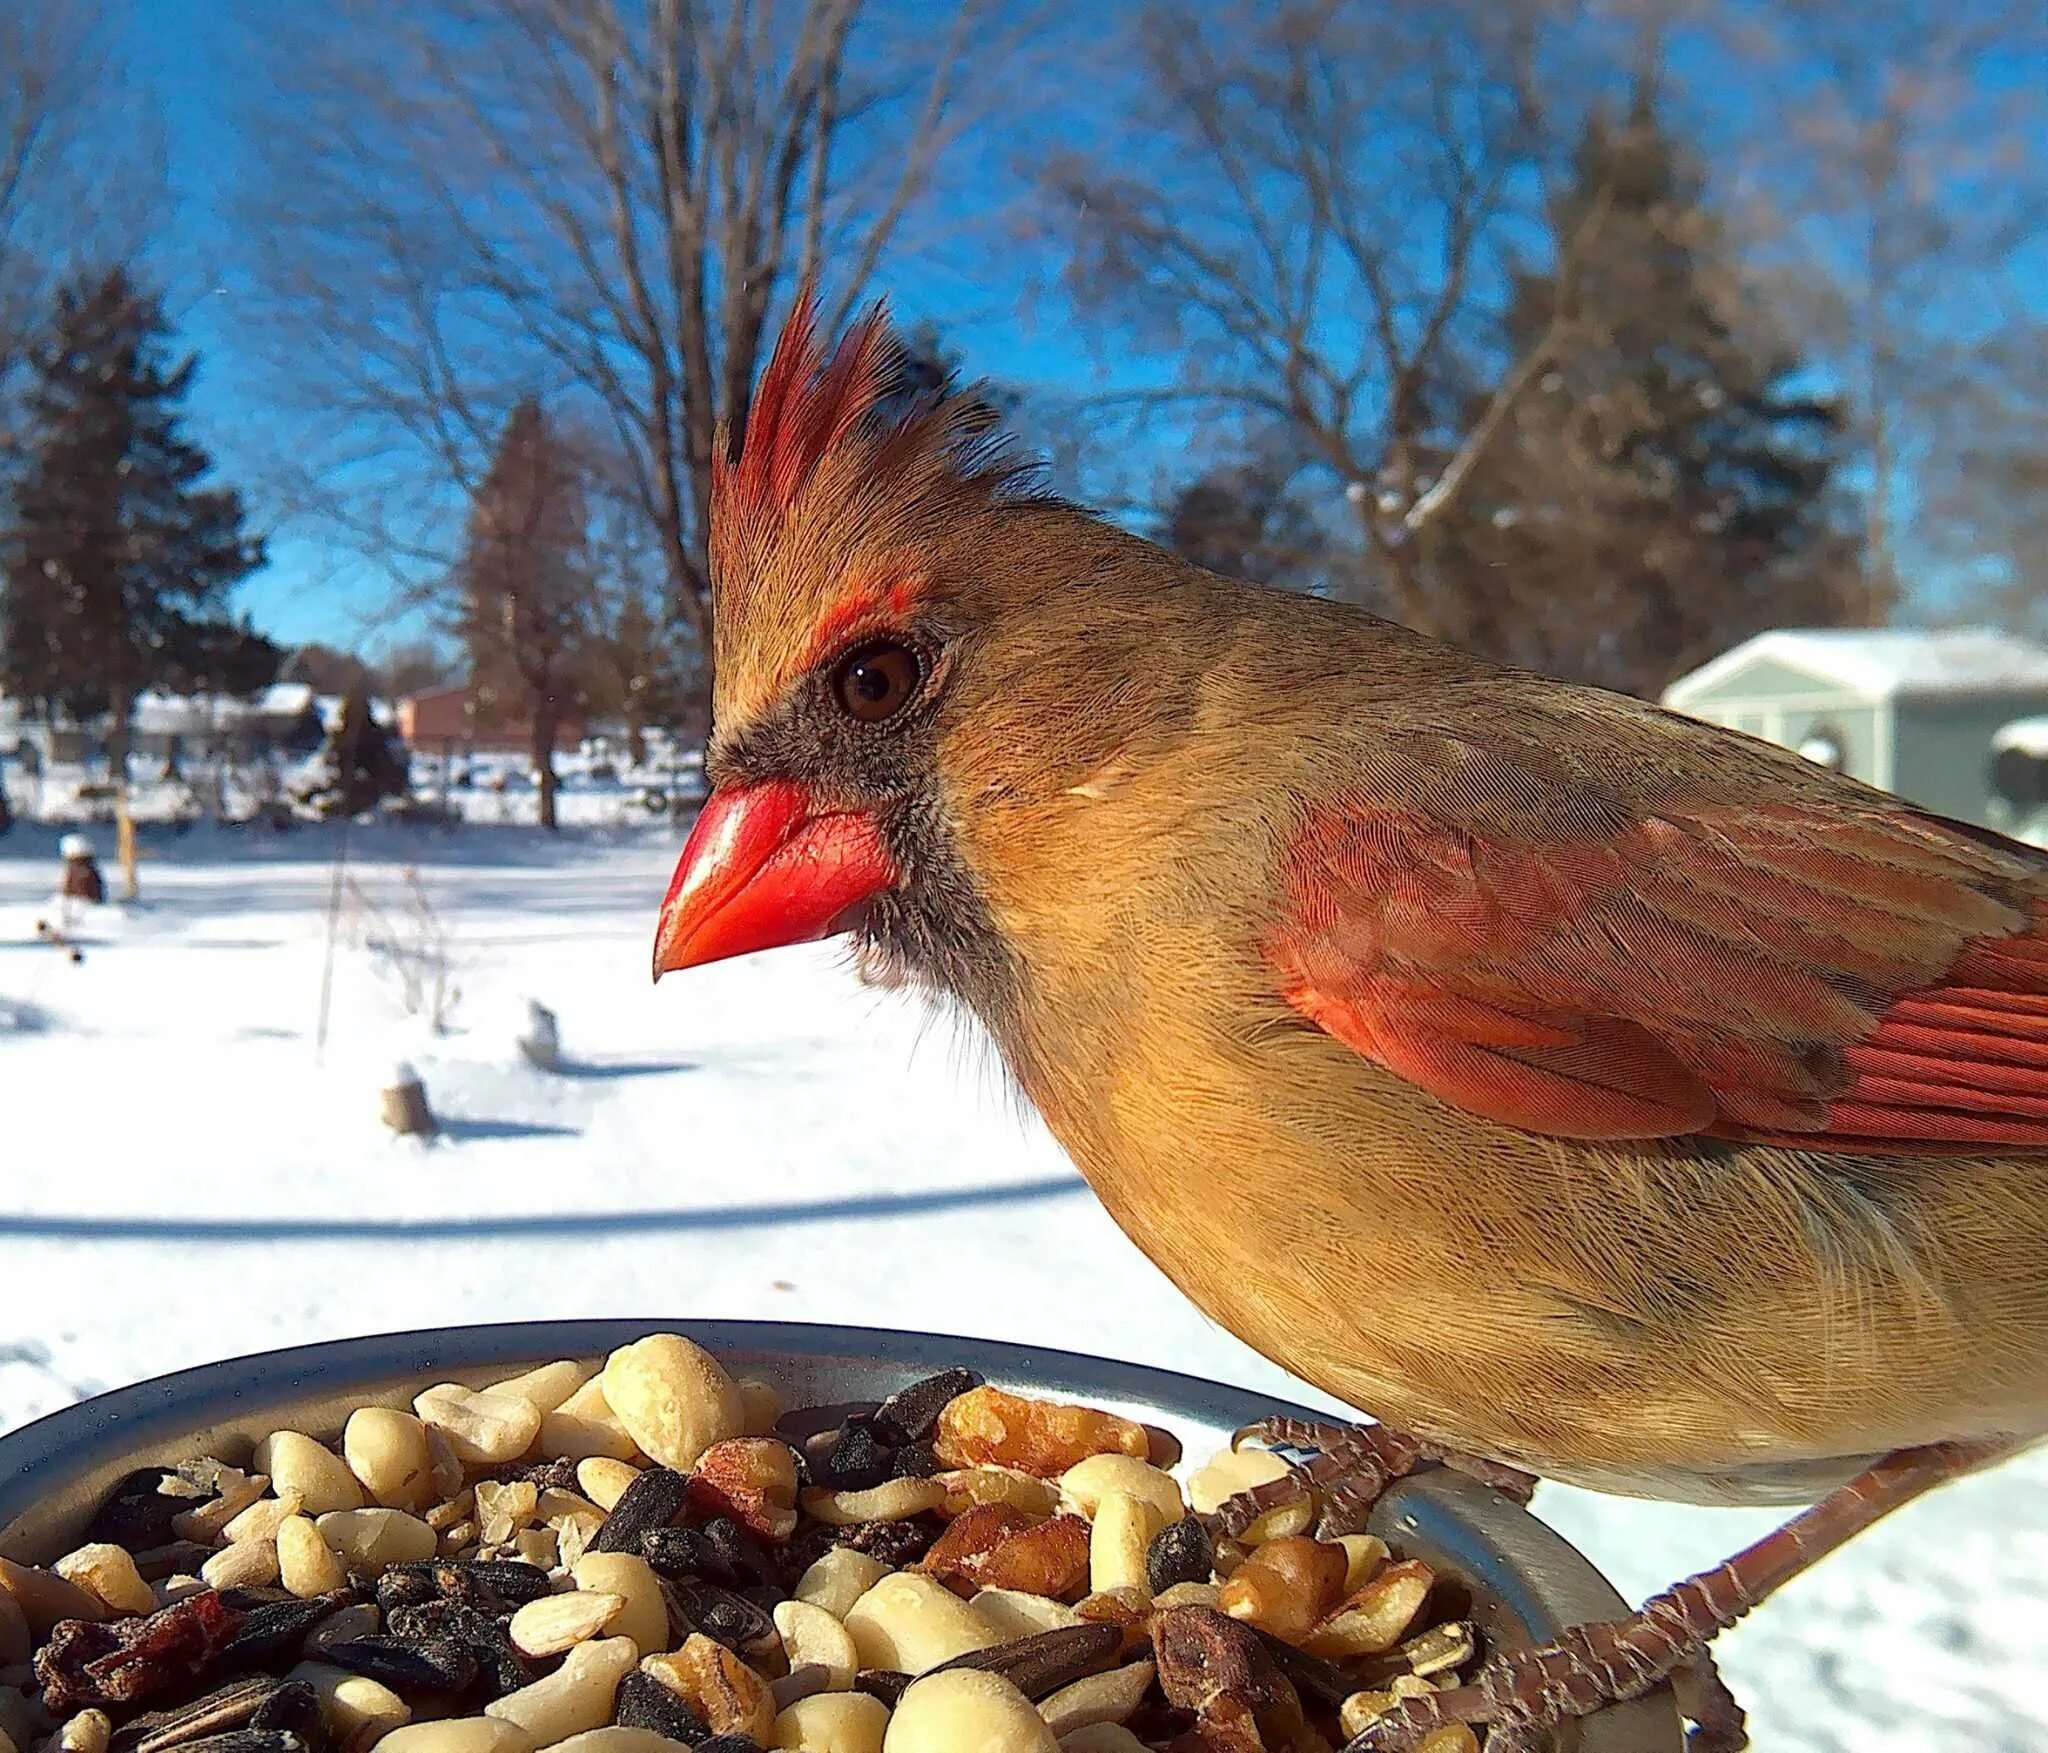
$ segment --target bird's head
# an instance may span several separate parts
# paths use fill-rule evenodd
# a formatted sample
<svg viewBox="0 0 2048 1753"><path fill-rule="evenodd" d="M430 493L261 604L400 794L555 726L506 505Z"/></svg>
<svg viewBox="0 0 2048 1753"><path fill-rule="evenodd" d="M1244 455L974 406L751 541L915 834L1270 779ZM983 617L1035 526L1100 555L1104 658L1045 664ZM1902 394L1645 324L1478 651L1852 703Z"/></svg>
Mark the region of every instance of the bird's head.
<svg viewBox="0 0 2048 1753"><path fill-rule="evenodd" d="M737 443L720 435L710 508L715 657L714 728L706 763L713 790L683 852L659 916L654 974L859 928L888 961L958 989L974 982L959 971L981 902L955 836L963 736L991 737L987 702L1032 672L1029 598L1070 590L1101 524L1029 491L976 398L944 389L908 401L894 393L901 354L878 312L857 323L827 354L804 299L785 326Z"/></svg>

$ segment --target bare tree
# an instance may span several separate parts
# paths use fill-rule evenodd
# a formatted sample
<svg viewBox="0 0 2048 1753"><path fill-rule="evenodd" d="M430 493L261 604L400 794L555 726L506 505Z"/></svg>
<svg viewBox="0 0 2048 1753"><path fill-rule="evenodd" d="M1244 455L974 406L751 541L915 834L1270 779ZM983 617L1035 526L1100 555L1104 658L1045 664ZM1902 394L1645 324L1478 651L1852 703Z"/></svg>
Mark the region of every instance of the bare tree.
<svg viewBox="0 0 2048 1753"><path fill-rule="evenodd" d="M1463 489L1474 466L1555 354L1573 317L1570 298L1559 299L1555 322L1504 363L1488 358L1516 259L1546 251L1545 222L1569 149L1585 67L1540 0L1354 4L1299 0L1220 15L1157 7L1138 26L1147 154L1112 173L1077 153L1054 163L1049 183L1074 249L1069 281L1090 308L1128 319L1140 338L1176 356L1176 382L1130 399L1289 435L1292 447L1320 468L1331 503L1348 502L1370 573L1389 611L1421 627L1437 622L1420 539ZM1597 201L1554 246L1560 285L1604 221Z"/></svg>
<svg viewBox="0 0 2048 1753"><path fill-rule="evenodd" d="M304 501L383 550L432 571L444 562L451 491L470 492L511 402L532 385L606 434L629 499L644 520L684 626L702 639L709 622L705 513L716 424L742 407L781 302L799 277L819 273L843 312L916 243L911 222L931 204L959 138L1003 91L993 76L1027 28L992 0L967 0L936 17L913 7L871 20L856 0L452 0L341 0L287 31L267 4L251 12L283 100L264 123L279 172L257 229L270 243L260 269L280 350L303 405L331 416L330 438L299 485Z"/></svg>
<svg viewBox="0 0 2048 1753"><path fill-rule="evenodd" d="M1987 466L1991 450L2036 444L2041 411L2012 396L2009 372L2036 327L2034 258L2048 217L2048 178L2038 145L2048 121L2048 13L2026 0L1889 0L1883 7L1843 6L1831 0L1753 0L1710 13L1746 96L1731 153L1762 270L1777 269L1783 311L1802 325L1848 393L1864 476L1865 608L1879 616L1929 564L1965 559L1979 520L1966 509L2003 470ZM1708 64L1708 78L1725 85L1729 68ZM1757 113L1778 117L1780 126L1756 127Z"/></svg>

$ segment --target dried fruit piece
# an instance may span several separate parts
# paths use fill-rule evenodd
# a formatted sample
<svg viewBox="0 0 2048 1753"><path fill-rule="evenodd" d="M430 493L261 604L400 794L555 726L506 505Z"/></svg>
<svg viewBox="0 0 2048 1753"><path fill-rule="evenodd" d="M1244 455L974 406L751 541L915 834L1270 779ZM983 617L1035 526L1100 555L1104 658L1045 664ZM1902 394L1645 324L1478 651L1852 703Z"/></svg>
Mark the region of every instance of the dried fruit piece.
<svg viewBox="0 0 2048 1753"><path fill-rule="evenodd" d="M1371 1583L1342 1600L1302 1641L1302 1647L1315 1655L1337 1659L1380 1654L1404 1639L1434 1585L1434 1573L1421 1561L1409 1560L1387 1566Z"/></svg>
<svg viewBox="0 0 2048 1753"><path fill-rule="evenodd" d="M1347 1566L1344 1548L1303 1536L1289 1536L1260 1545L1222 1586L1218 1602L1222 1611L1290 1644L1302 1645L1341 1597Z"/></svg>
<svg viewBox="0 0 2048 1753"><path fill-rule="evenodd" d="M1021 1511L1004 1505L994 1504L975 1507L952 1521L919 1562L918 1570L945 1580L958 1579L970 1583L978 1581L980 1569L994 1549L1008 1537L1034 1525L1033 1519Z"/></svg>
<svg viewBox="0 0 2048 1753"><path fill-rule="evenodd" d="M774 1438L740 1437L712 1444L702 1453L688 1485L689 1506L702 1515L729 1515L759 1538L778 1543L788 1538L796 1526L797 1458L790 1446Z"/></svg>
<svg viewBox="0 0 2048 1753"><path fill-rule="evenodd" d="M980 1386L947 1402L936 1421L933 1444L937 1457L949 1468L991 1463L1009 1466L1043 1477L1057 1476L1095 1453L1122 1453L1144 1459L1150 1448L1142 1425L1101 1410L1012 1395L994 1387Z"/></svg>
<svg viewBox="0 0 2048 1753"><path fill-rule="evenodd" d="M208 1667L240 1627L242 1615L225 1605L214 1591L203 1591L145 1617L102 1626L78 1619L57 1625L34 1661L48 1709L61 1713L80 1706L135 1702L185 1683Z"/></svg>
<svg viewBox="0 0 2048 1753"><path fill-rule="evenodd" d="M733 1652L701 1634L692 1634L676 1652L647 1657L639 1669L669 1688L716 1733L739 1732L765 1744L773 1735L776 1709L766 1681Z"/></svg>
<svg viewBox="0 0 2048 1753"><path fill-rule="evenodd" d="M1188 1515L1171 1524L1158 1534L1147 1549L1146 1562L1147 1580L1155 1595L1179 1584L1207 1584L1213 1574L1214 1548L1206 1526L1195 1515Z"/></svg>
<svg viewBox="0 0 2048 1753"><path fill-rule="evenodd" d="M1076 1598L1087 1589L1089 1577L1089 1524L1075 1517L1060 1516L1010 1534L983 1559L973 1575L983 1587L1010 1589L1062 1599Z"/></svg>
<svg viewBox="0 0 2048 1753"><path fill-rule="evenodd" d="M1303 1718L1299 1697L1253 1629L1213 1610L1190 1605L1153 1613L1151 1629L1160 1687L1169 1703L1220 1723L1248 1718L1268 1745L1285 1745L1302 1730Z"/></svg>
<svg viewBox="0 0 2048 1753"><path fill-rule="evenodd" d="M648 1730L689 1746L696 1746L710 1733L707 1724L680 1696L650 1674L635 1670L622 1678L616 1694L615 1719L620 1726Z"/></svg>

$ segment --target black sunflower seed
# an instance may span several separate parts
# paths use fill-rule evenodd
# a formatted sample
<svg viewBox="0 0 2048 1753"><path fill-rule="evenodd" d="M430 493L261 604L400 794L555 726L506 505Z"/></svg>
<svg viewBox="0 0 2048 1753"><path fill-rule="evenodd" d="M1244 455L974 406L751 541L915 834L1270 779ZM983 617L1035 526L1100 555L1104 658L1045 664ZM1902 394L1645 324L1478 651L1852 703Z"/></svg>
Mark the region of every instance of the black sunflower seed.
<svg viewBox="0 0 2048 1753"><path fill-rule="evenodd" d="M297 1734L289 1730L242 1728L184 1744L188 1753L310 1753L308 1746Z"/></svg>
<svg viewBox="0 0 2048 1753"><path fill-rule="evenodd" d="M697 1753L765 1753L759 1743L744 1733L737 1731L729 1731L715 1736L698 1744Z"/></svg>
<svg viewBox="0 0 2048 1753"><path fill-rule="evenodd" d="M294 1735L313 1753L323 1753L329 1739L317 1693L310 1683L302 1680L286 1680L264 1700L247 1725L255 1730L283 1730Z"/></svg>
<svg viewBox="0 0 2048 1753"><path fill-rule="evenodd" d="M685 1506L689 1483L686 1475L665 1467L652 1467L641 1473L623 1492L588 1547L589 1552L639 1552L644 1534L672 1524Z"/></svg>
<svg viewBox="0 0 2048 1753"><path fill-rule="evenodd" d="M645 1729L694 1748L709 1736L709 1726L666 1686L645 1673L629 1672L620 1682L616 1696L615 1721L621 1727Z"/></svg>
<svg viewBox="0 0 2048 1753"><path fill-rule="evenodd" d="M725 1582L736 1581L698 1527L664 1527L647 1530L641 1537L640 1554L659 1575L673 1579L707 1578Z"/></svg>
<svg viewBox="0 0 2048 1753"><path fill-rule="evenodd" d="M377 1601L386 1613L438 1599L454 1602L496 1617L549 1593L550 1585L546 1571L520 1560L494 1560L432 1560L408 1562L392 1566L377 1585Z"/></svg>
<svg viewBox="0 0 2048 1753"><path fill-rule="evenodd" d="M852 1491L872 1488L890 1477L892 1460L889 1448L881 1442L867 1420L856 1418L846 1423L819 1471L823 1482L831 1489Z"/></svg>
<svg viewBox="0 0 2048 1753"><path fill-rule="evenodd" d="M539 1678L539 1670L513 1647L505 1621L453 1601L438 1600L396 1610L390 1615L389 1630L394 1639L414 1645L449 1642L468 1650L477 1657L486 1689L495 1697L519 1689Z"/></svg>
<svg viewBox="0 0 2048 1753"><path fill-rule="evenodd" d="M406 1643L378 1636L331 1645L323 1654L327 1662L376 1680L400 1692L460 1693L477 1678L478 1660L474 1652L449 1640L434 1640L417 1644Z"/></svg>
<svg viewBox="0 0 2048 1753"><path fill-rule="evenodd" d="M239 1628L221 1652L223 1661L244 1666L262 1661L286 1646L298 1642L316 1624L335 1610L336 1603L324 1597L305 1600L291 1599L254 1605L247 1610Z"/></svg>
<svg viewBox="0 0 2048 1753"><path fill-rule="evenodd" d="M690 1631L697 1631L741 1655L764 1648L778 1638L771 1617L761 1606L734 1591L700 1580L664 1581L662 1590L679 1643Z"/></svg>
<svg viewBox="0 0 2048 1753"><path fill-rule="evenodd" d="M1108 1623L1088 1623L1056 1629L982 1650L971 1651L941 1664L937 1670L974 1669L1000 1674L1034 1701L1107 1666L1122 1643L1123 1627Z"/></svg>
<svg viewBox="0 0 2048 1753"><path fill-rule="evenodd" d="M893 1451L891 1475L897 1478L913 1477L918 1478L930 1477L941 1471L941 1464L929 1442L915 1442L903 1446Z"/></svg>
<svg viewBox="0 0 2048 1753"><path fill-rule="evenodd" d="M282 1684L270 1676L257 1676L230 1683L182 1705L141 1714L116 1730L109 1744L109 1753L159 1753L248 1724Z"/></svg>
<svg viewBox="0 0 2048 1753"><path fill-rule="evenodd" d="M854 1677L853 1690L873 1696L893 1711L913 1677L906 1673L892 1670L862 1669Z"/></svg>
<svg viewBox="0 0 2048 1753"><path fill-rule="evenodd" d="M135 1553L166 1545L173 1539L171 1519L200 1500L189 1497L166 1495L159 1489L163 1481L176 1476L170 1468L152 1467L135 1470L120 1479L95 1512L82 1537L85 1543L116 1543Z"/></svg>
<svg viewBox="0 0 2048 1753"><path fill-rule="evenodd" d="M943 1370L904 1387L888 1397L873 1415L874 1433L881 1442L892 1447L924 1439L930 1435L944 1406L951 1400L984 1384L986 1378L971 1369L955 1367Z"/></svg>

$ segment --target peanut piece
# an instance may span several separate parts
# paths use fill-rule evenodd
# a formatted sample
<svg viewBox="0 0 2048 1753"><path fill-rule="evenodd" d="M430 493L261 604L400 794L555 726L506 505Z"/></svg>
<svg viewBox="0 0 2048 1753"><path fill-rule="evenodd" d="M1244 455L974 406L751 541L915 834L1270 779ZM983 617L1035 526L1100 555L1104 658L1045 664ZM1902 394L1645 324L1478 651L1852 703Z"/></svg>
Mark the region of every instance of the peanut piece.
<svg viewBox="0 0 2048 1753"><path fill-rule="evenodd" d="M397 1509L379 1507L326 1513L317 1518L316 1527L321 1537L339 1554L350 1570L375 1577L395 1563L429 1559L436 1555L438 1541L434 1530L422 1520Z"/></svg>
<svg viewBox="0 0 2048 1753"><path fill-rule="evenodd" d="M249 1475L238 1469L223 1467L216 1478L216 1497L196 1508L172 1517L172 1530L178 1538L208 1545L218 1538L228 1523L263 1496L269 1484L267 1474Z"/></svg>
<svg viewBox="0 0 2048 1753"><path fill-rule="evenodd" d="M918 1675L955 1657L992 1646L1002 1639L979 1614L930 1576L905 1572L886 1575L854 1603L843 1621L853 1640L861 1667L887 1669Z"/></svg>
<svg viewBox="0 0 2048 1753"><path fill-rule="evenodd" d="M215 1589L267 1587L278 1582L280 1573L278 1551L274 1542L250 1540L229 1545L216 1552L201 1565L199 1574L208 1587Z"/></svg>
<svg viewBox="0 0 2048 1753"><path fill-rule="evenodd" d="M513 1724L526 1732L535 1746L544 1747L606 1724L612 1715L618 1683L637 1661L637 1652L628 1638L606 1638L578 1644L567 1652L558 1670L485 1706L485 1716Z"/></svg>
<svg viewBox="0 0 2048 1753"><path fill-rule="evenodd" d="M1059 1507L1059 1495L1049 1482L1010 1467L984 1466L939 1472L933 1480L946 1493L936 1512L951 1520L979 1506L994 1505L1016 1509L1036 1518L1051 1517Z"/></svg>
<svg viewBox="0 0 2048 1753"><path fill-rule="evenodd" d="M516 1395L472 1391L455 1384L441 1384L424 1391L412 1402L415 1413L431 1431L439 1431L458 1460L469 1465L493 1465L517 1459L532 1445L539 1432L542 1416L537 1406Z"/></svg>
<svg viewBox="0 0 2048 1753"><path fill-rule="evenodd" d="M626 1462L602 1455L590 1455L579 1461L576 1470L577 1482L584 1495L604 1512L609 1513L625 1490L638 1478L641 1470Z"/></svg>
<svg viewBox="0 0 2048 1753"><path fill-rule="evenodd" d="M784 1411L781 1396L773 1385L757 1378L742 1378L736 1384L742 1407L742 1434L752 1436L771 1436Z"/></svg>
<svg viewBox="0 0 2048 1753"><path fill-rule="evenodd" d="M1043 1718L1012 1682L996 1674L975 1670L952 1670L920 1679L905 1691L889 1722L883 1753L1015 1753L1057 1753L1058 1742Z"/></svg>
<svg viewBox="0 0 2048 1753"><path fill-rule="evenodd" d="M285 1678L307 1682L316 1694L324 1722L343 1748L367 1748L411 1720L411 1709L395 1692L381 1683L328 1664L306 1661L292 1668Z"/></svg>
<svg viewBox="0 0 2048 1753"><path fill-rule="evenodd" d="M1123 1722L1135 1712L1154 1679L1155 1665L1147 1659L1073 1682L1040 1701L1038 1711L1057 1737L1096 1724Z"/></svg>
<svg viewBox="0 0 2048 1753"><path fill-rule="evenodd" d="M1289 1471L1288 1463L1274 1451L1251 1448L1219 1451L1188 1480L1188 1501L1197 1514L1213 1514L1225 1501L1243 1491L1285 1477ZM1239 1538L1247 1545L1260 1545L1271 1539L1304 1533L1314 1518L1315 1505L1307 1500L1287 1505L1264 1513Z"/></svg>
<svg viewBox="0 0 2048 1753"><path fill-rule="evenodd" d="M223 1531L223 1536L230 1544L245 1541L273 1543L283 1522L300 1513L303 1506L299 1495L296 1491L259 1500L230 1521Z"/></svg>
<svg viewBox="0 0 2048 1753"><path fill-rule="evenodd" d="M829 1549L807 1568L793 1590L794 1599L818 1606L842 1620L858 1599L889 1574L888 1568L872 1557L845 1545Z"/></svg>
<svg viewBox="0 0 2048 1753"><path fill-rule="evenodd" d="M109 1543L88 1544L57 1560L53 1568L58 1575L88 1592L113 1613L147 1615L157 1610L153 1591L141 1577L131 1554L124 1547Z"/></svg>
<svg viewBox="0 0 2048 1753"><path fill-rule="evenodd" d="M1347 1534L1338 1537L1337 1543L1343 1547L1346 1555L1346 1571L1343 1591L1348 1594L1362 1587L1374 1577L1390 1558L1390 1550L1385 1541L1371 1535Z"/></svg>
<svg viewBox="0 0 2048 1753"><path fill-rule="evenodd" d="M74 1716L63 1725L56 1742L59 1753L106 1753L112 1736L112 1721L104 1710L87 1709Z"/></svg>
<svg viewBox="0 0 2048 1753"><path fill-rule="evenodd" d="M532 1737L513 1723L485 1716L452 1718L407 1725L392 1730L377 1743L389 1753L534 1753L535 1745Z"/></svg>
<svg viewBox="0 0 2048 1753"><path fill-rule="evenodd" d="M1341 1547L1302 1536L1288 1536L1258 1547L1221 1587L1217 1604L1225 1614L1241 1619L1290 1644L1300 1645L1341 1597L1347 1558Z"/></svg>
<svg viewBox="0 0 2048 1753"><path fill-rule="evenodd" d="M287 1518L277 1529L276 1546L280 1582L287 1591L301 1599L311 1599L346 1586L347 1568L310 1519L300 1515Z"/></svg>
<svg viewBox="0 0 2048 1753"><path fill-rule="evenodd" d="M545 1596L522 1605L513 1615L509 1627L510 1640L521 1653L537 1658L560 1654L595 1635L617 1615L625 1600L621 1595L578 1589L570 1592Z"/></svg>
<svg viewBox="0 0 2048 1753"><path fill-rule="evenodd" d="M619 1596L622 1604L606 1629L611 1636L629 1638L643 1657L672 1647L667 1611L658 1576L642 1557L624 1553L585 1553L571 1572L577 1589Z"/></svg>
<svg viewBox="0 0 2048 1753"><path fill-rule="evenodd" d="M1090 1531L1089 1554L1089 1587L1093 1593L1133 1587L1150 1597L1146 1558L1149 1545L1166 1524L1152 1502L1115 1489L1098 1501Z"/></svg>
<svg viewBox="0 0 2048 1753"><path fill-rule="evenodd" d="M772 1617L791 1670L807 1664L817 1664L826 1671L825 1691L841 1692L850 1689L860 1662L851 1635L841 1621L822 1607L799 1600L786 1600L774 1607Z"/></svg>
<svg viewBox="0 0 2048 1753"><path fill-rule="evenodd" d="M740 1435L744 1414L737 1386L716 1360L688 1339L676 1334L655 1334L612 1352L602 1375L604 1399L639 1448L654 1461L687 1472L711 1444Z"/></svg>
<svg viewBox="0 0 2048 1753"><path fill-rule="evenodd" d="M1434 1585L1434 1573L1421 1561L1409 1560L1388 1566L1363 1588L1346 1597L1301 1643L1309 1653L1334 1659L1383 1653L1402 1640Z"/></svg>
<svg viewBox="0 0 2048 1753"><path fill-rule="evenodd" d="M1049 1597L1012 1589L984 1588L971 1597L970 1607L999 1633L1004 1641L1012 1641L1084 1623L1071 1606Z"/></svg>
<svg viewBox="0 0 2048 1753"><path fill-rule="evenodd" d="M864 1490L833 1492L811 1487L799 1494L803 1510L817 1520L831 1526L856 1526L864 1522L903 1520L938 1508L946 1493L933 1478L898 1478Z"/></svg>
<svg viewBox="0 0 2048 1753"><path fill-rule="evenodd" d="M1187 1512L1180 1486L1171 1475L1141 1460L1121 1454L1102 1454L1081 1461L1060 1477L1059 1490L1063 1500L1092 1521L1100 1502L1114 1492L1137 1498L1152 1507L1162 1528L1182 1519Z"/></svg>
<svg viewBox="0 0 2048 1753"><path fill-rule="evenodd" d="M526 1400L544 1415L554 1411L597 1374L593 1369L573 1360L559 1360L489 1385L482 1391L495 1395L508 1395Z"/></svg>
<svg viewBox="0 0 2048 1753"><path fill-rule="evenodd" d="M543 1417L538 1450L544 1457L585 1459L596 1456L629 1463L639 1454L635 1442L606 1402L602 1375L594 1376L557 1408Z"/></svg>
<svg viewBox="0 0 2048 1753"><path fill-rule="evenodd" d="M882 1753L891 1715L879 1700L862 1693L834 1692L814 1695L785 1706L776 1719L772 1747L811 1753Z"/></svg>
<svg viewBox="0 0 2048 1753"><path fill-rule="evenodd" d="M408 1511L420 1509L435 1501L431 1481L432 1463L424 1423L409 1413L386 1407L362 1407L351 1414L343 1430L343 1452L347 1465L375 1504Z"/></svg>
<svg viewBox="0 0 2048 1753"><path fill-rule="evenodd" d="M310 1515L364 1507L363 1487L344 1460L313 1438L295 1431L281 1429L257 1443L251 1465L270 1476L273 1490L279 1499L297 1495L302 1511Z"/></svg>

